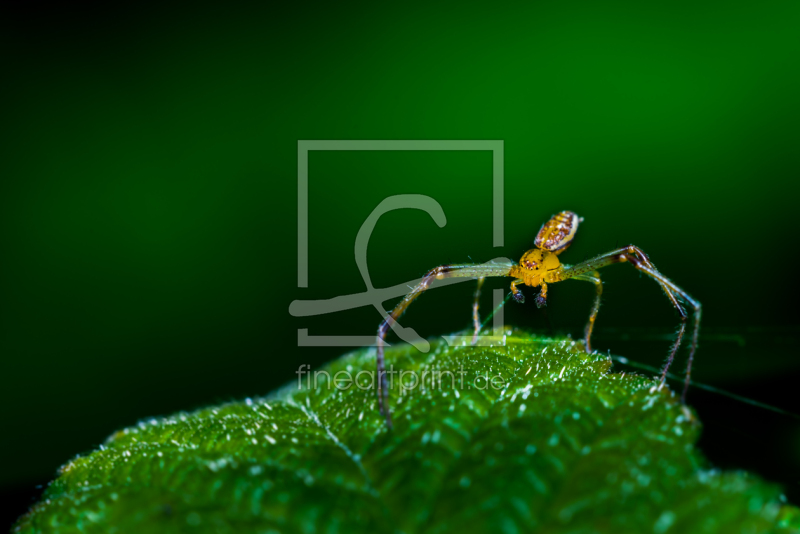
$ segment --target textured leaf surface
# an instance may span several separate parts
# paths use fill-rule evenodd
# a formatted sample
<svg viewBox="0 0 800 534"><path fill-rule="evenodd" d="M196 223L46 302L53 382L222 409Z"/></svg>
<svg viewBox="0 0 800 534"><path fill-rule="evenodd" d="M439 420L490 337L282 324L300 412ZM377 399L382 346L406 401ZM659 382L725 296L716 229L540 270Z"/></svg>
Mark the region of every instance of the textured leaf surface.
<svg viewBox="0 0 800 534"><path fill-rule="evenodd" d="M657 390L651 377L610 373L611 361L580 351L580 345L567 340L547 340L516 332L503 347L453 347L437 342L426 355L407 347L388 350L388 363L409 372L453 371L438 384L401 392L396 377L391 397L396 428L388 432L377 412L374 390L351 387L343 392L320 375L316 387L299 389L296 382L268 396L147 421L113 434L102 448L66 464L41 500L15 527L18 532L198 533L259 532L346 533L369 532L575 532L722 532L726 533L795 532L800 520L797 508L781 504L780 489L742 472L718 472L709 467L694 446L701 425L667 388ZM348 354L325 368L331 374L374 369L374 349Z"/></svg>

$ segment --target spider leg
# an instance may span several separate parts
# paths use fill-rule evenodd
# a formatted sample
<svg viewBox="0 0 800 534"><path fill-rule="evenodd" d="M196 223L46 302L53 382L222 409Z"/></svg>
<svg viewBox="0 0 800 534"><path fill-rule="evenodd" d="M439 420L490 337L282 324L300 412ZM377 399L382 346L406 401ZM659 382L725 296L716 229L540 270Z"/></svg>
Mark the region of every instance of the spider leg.
<svg viewBox="0 0 800 534"><path fill-rule="evenodd" d="M645 267L657 272L657 269L643 250L638 247L631 245L625 247L629 253L635 255L643 263ZM682 307L676 296L668 287L663 284L660 284L662 288L672 303L679 311ZM683 312L681 316L686 315Z"/></svg>
<svg viewBox="0 0 800 534"><path fill-rule="evenodd" d="M585 330L584 340L586 352L590 353L592 352L590 339L599 310L602 293L602 281L599 272L595 271L591 273L586 273L574 276L573 278L577 280L582 280L591 282L595 284L596 292L595 298Z"/></svg>
<svg viewBox="0 0 800 534"><path fill-rule="evenodd" d="M476 345L481 326L479 312L479 300L482 286L485 280L485 277L480 277L477 281L476 289L474 294L473 309L473 325L474 331L472 341L472 345Z"/></svg>
<svg viewBox="0 0 800 534"><path fill-rule="evenodd" d="M665 382L667 373L681 344L686 328L686 322L685 319L680 322L679 328L669 354L668 358L663 367L660 382L662 386ZM686 388L688 388L688 381L685 385L681 400L684 401L685 399Z"/></svg>
<svg viewBox="0 0 800 534"><path fill-rule="evenodd" d="M565 269L559 274L559 280L575 278L588 272L593 271L614 263L629 262L638 270L648 275L661 285L681 317L681 325L675 342L671 348L669 356L662 373L661 382L665 380L667 372L682 341L688 316L685 310L678 300L679 298L693 309L693 331L689 357L687 363L684 387L680 400L684 403L690 379L692 365L698 342L701 313L701 304L673 282L657 271L641 250L631 245L602 255Z"/></svg>
<svg viewBox="0 0 800 534"><path fill-rule="evenodd" d="M539 308L546 307L547 303L547 284L543 282L541 285L541 289L535 300L538 309Z"/></svg>
<svg viewBox="0 0 800 534"><path fill-rule="evenodd" d="M520 289L519 289L518 285L524 285L524 279L516 279L511 282L510 286L511 292L515 301L521 304L524 303L525 299L524 295Z"/></svg>
<svg viewBox="0 0 800 534"><path fill-rule="evenodd" d="M693 328L692 341L689 358L688 357L685 377L684 388L681 397L681 402L685 403L686 394L689 386L694 355L698 344L699 328L702 311L699 302L696 302L696 307L694 308L693 321Z"/></svg>
<svg viewBox="0 0 800 534"><path fill-rule="evenodd" d="M514 263L499 263L489 262L484 264L464 264L444 265L434 268L424 275L421 280L397 305L392 311L385 316L378 329L376 342L377 348L377 355L376 359L378 378L378 396L380 411L385 418L388 428L392 427L391 415L388 404L388 381L386 375L384 352L385 338L390 327L394 328L399 318L416 298L431 286L434 280L455 277L482 279L486 277L497 277L508 276Z"/></svg>

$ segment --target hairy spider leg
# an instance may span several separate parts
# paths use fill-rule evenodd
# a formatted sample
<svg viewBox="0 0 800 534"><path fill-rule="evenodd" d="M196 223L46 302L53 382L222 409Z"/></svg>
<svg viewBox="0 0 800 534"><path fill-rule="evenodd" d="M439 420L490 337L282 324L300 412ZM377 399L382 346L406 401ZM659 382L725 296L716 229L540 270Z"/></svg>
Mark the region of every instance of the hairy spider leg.
<svg viewBox="0 0 800 534"><path fill-rule="evenodd" d="M658 273L658 270L643 250L633 245L629 245L628 247L624 247L629 252L627 253L636 255L644 265L646 267ZM681 310L682 308L677 298L665 284L660 284L663 289L672 303L677 309ZM681 315L685 315L685 311Z"/></svg>
<svg viewBox="0 0 800 534"><path fill-rule="evenodd" d="M592 273L582 274L573 278L593 282L596 288L596 296L589 319L585 328L585 333L584 340L586 351L591 353L591 336L598 313L601 301L602 289L602 283L598 271ZM627 252L636 256L644 265L652 270L658 272L655 266L644 251L638 247L631 245L625 248ZM685 317L685 312L672 291L668 287L663 284L659 283L675 308L679 310L681 317ZM667 368L672 362L672 357L667 362ZM674 357L674 352L669 353Z"/></svg>
<svg viewBox="0 0 800 534"><path fill-rule="evenodd" d="M592 352L590 340L599 310L601 302L601 298L603 290L602 283L599 272L595 271L594 272L581 274L571 277L574 279L588 281L595 284L596 294L587 324L585 328L585 334L584 339L585 349L588 354Z"/></svg>
<svg viewBox="0 0 800 534"><path fill-rule="evenodd" d="M694 355L698 342L699 326L701 315L701 306L698 302L693 314L693 328L692 347L687 363L684 387L681 398L681 402L685 403L686 394L689 386Z"/></svg>
<svg viewBox="0 0 800 534"><path fill-rule="evenodd" d="M548 290L547 283L543 282L541 284L541 289L535 300L538 309L546 306L547 298L547 292Z"/></svg>
<svg viewBox="0 0 800 534"><path fill-rule="evenodd" d="M479 301L481 293L481 289L485 279L484 277L479 277L477 281L476 289L474 294L473 307L473 315L472 313L474 331L472 341L472 345L476 345L481 326L479 312Z"/></svg>
<svg viewBox="0 0 800 534"><path fill-rule="evenodd" d="M671 365L678 350L682 342L686 327L686 323L683 319L679 326L677 334L672 346L667 360L662 368L661 379L661 384L662 386L665 382L668 370ZM682 396L682 400L685 396L685 388ZM688 381L684 386L688 388Z"/></svg>
<svg viewBox="0 0 800 534"><path fill-rule="evenodd" d="M693 308L693 334L689 357L687 363L684 387L680 400L684 402L690 381L691 369L698 342L701 313L701 304L673 282L659 272L647 265L635 251L640 249L631 245L599 256L568 268L563 269L558 276L560 280L565 280L616 263L629 262L638 270L646 274L655 280L664 288L680 315L682 324L687 321L687 313L677 301L678 297ZM678 338L671 348L670 354L662 372L661 382L663 385L668 370L680 345L685 327L684 324L678 334Z"/></svg>
<svg viewBox="0 0 800 534"><path fill-rule="evenodd" d="M511 292L515 301L521 304L524 303L525 299L524 295L518 286L521 285L525 285L525 281L522 279L516 279L511 282L510 286Z"/></svg>
<svg viewBox="0 0 800 534"><path fill-rule="evenodd" d="M431 270L424 276L419 284L410 291L394 309L391 313L387 314L379 327L376 342L377 347L378 397L381 414L385 417L388 428L392 427L391 415L388 404L388 387L386 375L384 356L384 344L386 335L390 327L395 323L408 307L419 295L430 287L434 280L455 277L473 278L500 277L509 276L510 271L517 264L509 263L474 264L442 265Z"/></svg>

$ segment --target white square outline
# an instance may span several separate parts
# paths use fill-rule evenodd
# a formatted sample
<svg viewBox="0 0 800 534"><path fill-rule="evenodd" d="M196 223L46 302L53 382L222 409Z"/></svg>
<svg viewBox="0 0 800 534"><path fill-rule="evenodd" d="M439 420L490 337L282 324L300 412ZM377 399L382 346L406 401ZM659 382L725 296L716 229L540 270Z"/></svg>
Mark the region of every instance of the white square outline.
<svg viewBox="0 0 800 534"><path fill-rule="evenodd" d="M493 215L493 247L500 247L504 246L504 140L298 140L298 288L308 288L308 152L312 150L347 151L492 151ZM298 330L298 346L374 346L374 336L310 336L307 328ZM502 306L503 290L497 289L492 292L495 310ZM504 329L502 310L494 316L494 331L498 332ZM460 345L469 342L465 336L449 336L444 338L450 344ZM504 344L504 336L489 335L480 337L483 342Z"/></svg>

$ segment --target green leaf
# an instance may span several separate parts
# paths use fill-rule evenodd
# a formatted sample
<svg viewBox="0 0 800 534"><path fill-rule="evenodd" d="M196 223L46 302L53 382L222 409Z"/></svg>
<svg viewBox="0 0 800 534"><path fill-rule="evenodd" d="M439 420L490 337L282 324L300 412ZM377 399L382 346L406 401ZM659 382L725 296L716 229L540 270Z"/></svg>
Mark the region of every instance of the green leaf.
<svg viewBox="0 0 800 534"><path fill-rule="evenodd" d="M374 389L366 389L367 373L360 375L362 387L336 388L332 378L340 371L338 386L344 386L346 376L374 369L374 349L353 352L328 365L313 388L293 382L270 396L142 422L113 434L101 449L67 463L36 506L15 525L16 532L101 532L105 533L212 532L300 532L304 533L413 532L437 533L460 532L676 532L798 532L799 509L781 503L780 489L743 472L720 472L710 467L694 446L701 428L693 413L650 377L610 373L611 361L580 351L581 345L566 339L550 340L516 332L506 338L506 346L452 348L440 341L425 355L408 346L387 350L387 363L398 370L428 375L424 386L402 391L395 375L391 393L395 428L389 432L378 413ZM455 372L431 385L431 370Z"/></svg>

